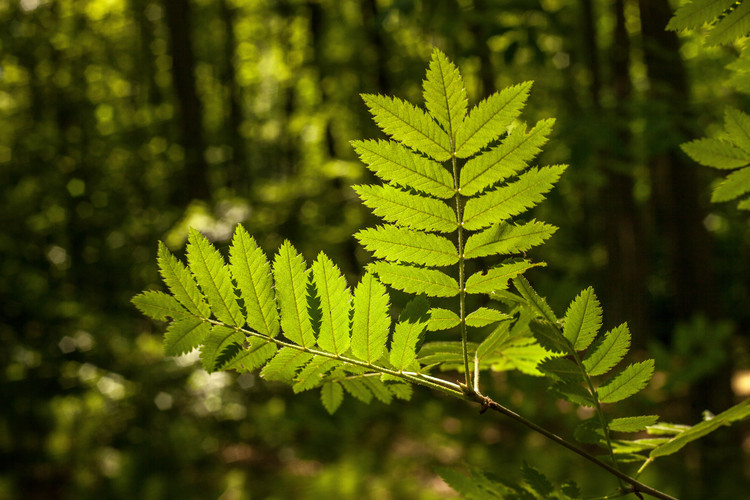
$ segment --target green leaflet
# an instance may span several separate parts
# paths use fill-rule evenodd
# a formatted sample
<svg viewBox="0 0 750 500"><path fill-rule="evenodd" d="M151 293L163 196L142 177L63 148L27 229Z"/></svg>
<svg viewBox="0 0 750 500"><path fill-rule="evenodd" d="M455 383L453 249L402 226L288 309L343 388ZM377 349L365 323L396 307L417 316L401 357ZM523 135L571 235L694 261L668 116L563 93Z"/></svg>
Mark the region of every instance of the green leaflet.
<svg viewBox="0 0 750 500"><path fill-rule="evenodd" d="M588 352L586 357L583 361L583 364L590 376L602 375L607 372L620 362L628 351L630 346L630 338L631 338L627 324L622 324L608 332L598 341L594 345Z"/></svg>
<svg viewBox="0 0 750 500"><path fill-rule="evenodd" d="M427 194L444 199L451 198L455 193L452 177L446 169L436 162L415 153L398 143L390 141L382 141L367 140L363 141L352 141L352 145L362 161L379 177L388 182L392 182L404 187L409 187Z"/></svg>
<svg viewBox="0 0 750 500"><path fill-rule="evenodd" d="M466 283L466 292L471 294L484 293L490 293L497 290L501 290L508 287L508 281L516 277L520 274L533 267L542 266L547 265L543 263L532 263L527 260L520 260L507 264L503 264L490 270L485 273L476 273L469 277Z"/></svg>
<svg viewBox="0 0 750 500"><path fill-rule="evenodd" d="M164 343L165 354L169 356L178 356L187 353L200 346L210 331L210 325L199 318L191 317L174 320L168 327L165 334Z"/></svg>
<svg viewBox="0 0 750 500"><path fill-rule="evenodd" d="M557 318L548 304L545 299L538 295L536 291L532 288L530 284L522 275L512 280L514 285L514 286L538 316L553 324L557 323Z"/></svg>
<svg viewBox="0 0 750 500"><path fill-rule="evenodd" d="M440 364L460 366L463 362L462 351L462 343L459 341L432 341L434 342L425 343L419 351L419 357L420 363L427 366ZM475 352L478 346L472 342L467 345L470 354Z"/></svg>
<svg viewBox="0 0 750 500"><path fill-rule="evenodd" d="M724 123L724 127L726 131L735 143L745 152L750 152L750 116L734 108L729 107L725 109Z"/></svg>
<svg viewBox="0 0 750 500"><path fill-rule="evenodd" d="M265 379L285 382L290 383L295 377L296 373L299 369L313 358L312 354L292 348L285 347L278 351L276 355L267 363L261 372L261 376Z"/></svg>
<svg viewBox="0 0 750 500"><path fill-rule="evenodd" d="M343 390L340 384L336 382L325 382L321 389L321 401L327 412L332 415L340 406L343 400Z"/></svg>
<svg viewBox="0 0 750 500"><path fill-rule="evenodd" d="M601 326L602 322L602 312L600 304L592 288L590 287L581 292L573 301L565 314L563 331L564 335L576 351L586 349L593 341Z"/></svg>
<svg viewBox="0 0 750 500"><path fill-rule="evenodd" d="M273 357L277 351L275 343L267 342L259 338L249 338L247 346L239 352L228 362L223 366L222 370L229 370L233 369L240 372L247 371L252 371L264 365L266 361Z"/></svg>
<svg viewBox="0 0 750 500"><path fill-rule="evenodd" d="M157 320L165 320L169 317L175 320L193 316L172 296L161 292L153 291L146 291L132 298L131 302L145 315Z"/></svg>
<svg viewBox="0 0 750 500"><path fill-rule="evenodd" d="M632 364L615 376L607 383L597 389L599 400L604 403L613 403L627 398L643 389L648 383L653 375L654 367L654 361L650 359L645 361Z"/></svg>
<svg viewBox="0 0 750 500"><path fill-rule="evenodd" d="M677 9L665 29L672 30L692 29L698 28L707 23L714 21L714 19L722 14L736 3L736 0L693 0L692 2L684 4Z"/></svg>
<svg viewBox="0 0 750 500"><path fill-rule="evenodd" d="M467 111L467 98L462 78L456 66L439 50L435 49L432 54L432 58L423 84L425 104L429 112L443 127L450 137L455 137L457 131L461 126Z"/></svg>
<svg viewBox="0 0 750 500"><path fill-rule="evenodd" d="M348 378L340 381L343 388L352 396L368 405L372 399L372 392L367 387L367 386L360 377L355 378Z"/></svg>
<svg viewBox="0 0 750 500"><path fill-rule="evenodd" d="M396 370L401 371L408 370L415 364L416 356L416 347L425 328L429 319L427 312L429 307L427 301L423 297L419 296L409 302L405 307L398 322L395 327L391 344L390 361Z"/></svg>
<svg viewBox="0 0 750 500"><path fill-rule="evenodd" d="M534 168L519 176L517 181L484 194L477 198L472 198L467 201L464 214L464 228L470 230L476 230L485 228L519 214L539 203L544 199L544 194L550 191L566 167L562 164L538 169Z"/></svg>
<svg viewBox="0 0 750 500"><path fill-rule="evenodd" d="M525 252L534 246L541 244L558 229L554 226L533 220L525 224L517 225L502 222L483 231L472 235L468 238L464 250L464 255L466 259L497 255L507 255Z"/></svg>
<svg viewBox="0 0 750 500"><path fill-rule="evenodd" d="M296 394L316 387L321 384L326 373L335 367L337 362L333 359L318 356L313 358L299 373L296 377L293 390Z"/></svg>
<svg viewBox="0 0 750 500"><path fill-rule="evenodd" d="M572 361L568 359L559 357L547 358L538 365L538 369L544 373L548 374L564 382L571 383L579 383L584 381L580 368Z"/></svg>
<svg viewBox="0 0 750 500"><path fill-rule="evenodd" d="M426 154L437 161L445 161L451 158L451 140L445 131L424 111L399 98L368 94L362 94L363 99L378 125L388 134L405 145Z"/></svg>
<svg viewBox="0 0 750 500"><path fill-rule="evenodd" d="M352 353L358 358L369 363L373 363L380 359L384 351L389 331L390 322L388 297L384 286L376 279L372 273L368 272L356 288L354 294L354 311L351 344Z"/></svg>
<svg viewBox="0 0 750 500"><path fill-rule="evenodd" d="M750 167L745 167L729 174L713 191L711 199L712 202L720 202L729 201L746 193L750 192Z"/></svg>
<svg viewBox="0 0 750 500"><path fill-rule="evenodd" d="M306 268L303 258L289 242L285 240L274 260L273 270L276 286L276 290L281 316L281 326L285 336L294 343L304 347L310 348L315 345L315 339L310 318L307 311L307 299L306 290L309 272Z"/></svg>
<svg viewBox="0 0 750 500"><path fill-rule="evenodd" d="M689 443L702 437L716 430L721 427L750 417L750 399L747 399L738 404L713 417L683 431L666 443L653 449L649 456L652 459L673 454Z"/></svg>
<svg viewBox="0 0 750 500"><path fill-rule="evenodd" d="M750 155L741 149L727 142L718 139L710 138L704 138L685 143L681 145L682 150L695 161L703 165L721 169L732 169L747 165L750 161Z"/></svg>
<svg viewBox="0 0 750 500"><path fill-rule="evenodd" d="M279 322L270 266L264 253L257 245L255 241L242 226L238 224L230 248L230 260L232 275L236 281L242 297L246 311L248 327L262 334L273 337L279 333Z"/></svg>
<svg viewBox="0 0 750 500"><path fill-rule="evenodd" d="M384 382L377 378L371 377L363 377L362 380L364 384L375 397L379 401L385 404L390 404L393 398L393 394Z"/></svg>
<svg viewBox="0 0 750 500"><path fill-rule="evenodd" d="M465 319L467 325L474 327L481 327L500 321L511 319L511 316L494 309L490 309L485 307L481 307L468 315Z"/></svg>
<svg viewBox="0 0 750 500"><path fill-rule="evenodd" d="M218 320L224 323L241 327L245 322L236 300L229 270L226 266L223 258L201 233L191 227L188 238L187 257L190 268L202 290L206 294L211 310Z"/></svg>
<svg viewBox="0 0 750 500"><path fill-rule="evenodd" d="M191 313L199 317L207 318L211 316L211 311L202 294L198 288L193 277L183 263L174 257L163 243L159 241L159 253L158 262L161 274L163 279L176 299Z"/></svg>
<svg viewBox="0 0 750 500"><path fill-rule="evenodd" d="M639 432L646 429L649 426L655 425L659 418L657 415L649 415L647 416L642 416L618 418L613 419L609 424L609 430L617 432Z"/></svg>
<svg viewBox="0 0 750 500"><path fill-rule="evenodd" d="M215 325L211 329L208 335L204 338L201 350L201 358L204 369L208 372L212 372L220 368L239 352L238 348L231 349L235 345L239 346L246 339L241 332L223 325Z"/></svg>
<svg viewBox="0 0 750 500"><path fill-rule="evenodd" d="M369 265L369 269L377 275L380 281L405 292L416 294L424 294L434 297L452 297L459 293L458 283L451 277L439 271L379 261Z"/></svg>
<svg viewBox="0 0 750 500"><path fill-rule="evenodd" d="M705 43L708 45L713 45L726 44L744 36L750 31L750 5L746 2L742 2L727 15L717 22L706 38Z"/></svg>
<svg viewBox="0 0 750 500"><path fill-rule="evenodd" d="M322 314L320 329L317 342L321 349L341 356L349 349L350 343L349 316L352 300L352 296L340 271L326 255L321 252L312 267L313 277L319 295Z"/></svg>
<svg viewBox="0 0 750 500"><path fill-rule="evenodd" d="M460 319L457 314L449 310L441 308L433 308L429 310L430 318L427 328L428 331L435 331L451 329L460 323Z"/></svg>
<svg viewBox="0 0 750 500"><path fill-rule="evenodd" d="M471 196L480 192L502 180L514 175L527 167L529 162L541 152L541 147L548 141L547 136L550 132L555 121L554 119L541 120L527 135L522 127L515 127L499 145L491 150L469 160L461 170L460 177L461 194L465 196Z"/></svg>
<svg viewBox="0 0 750 500"><path fill-rule="evenodd" d="M441 236L388 225L375 228L367 228L354 235L366 249L374 253L375 257L391 261L397 261L433 266L445 266L458 263L458 253L453 243Z"/></svg>
<svg viewBox="0 0 750 500"><path fill-rule="evenodd" d="M373 209L374 213L388 221L401 226L419 230L445 232L453 232L457 226L455 213L444 202L434 199L410 194L390 186L361 185L353 187L366 206Z"/></svg>
<svg viewBox="0 0 750 500"><path fill-rule="evenodd" d="M456 134L456 156L460 158L466 158L472 155L499 137L520 113L528 96L532 82L525 82L505 89L488 97L471 110L465 120L463 125Z"/></svg>

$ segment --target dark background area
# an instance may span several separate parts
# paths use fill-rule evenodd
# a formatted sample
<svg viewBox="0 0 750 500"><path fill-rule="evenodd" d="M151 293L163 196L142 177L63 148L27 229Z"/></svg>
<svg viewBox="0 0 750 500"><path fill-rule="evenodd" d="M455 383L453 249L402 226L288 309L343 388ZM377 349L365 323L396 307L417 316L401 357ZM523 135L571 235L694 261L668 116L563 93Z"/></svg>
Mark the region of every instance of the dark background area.
<svg viewBox="0 0 750 500"><path fill-rule="evenodd" d="M614 490L613 481L577 458L512 423L418 389L412 402L368 406L348 399L334 416L326 415L315 392L294 395L288 388L262 382L254 374L204 373L194 357L164 358L161 343L163 326L142 318L128 300L141 289L160 287L155 258L158 239L180 255L190 226L197 227L225 250L235 225L241 222L269 254L287 237L308 259L325 250L354 283L369 257L350 235L377 220L361 205L350 185L374 180L352 151L349 140L381 137L358 93L389 93L421 104L421 83L433 45L439 47L461 68L472 105L499 88L526 80L535 80L523 121L557 117L555 133L538 162L571 164L557 188L533 215L561 227L549 243L533 253L549 266L528 276L559 314L580 289L593 284L603 302L606 329L627 320L634 335L634 354L657 359L657 375L639 402L613 408L617 416L657 412L668 422L697 423L705 409L717 414L749 394L750 224L732 205L707 204L715 174L689 161L678 144L710 132L728 104L748 111L748 98L728 88L726 64L736 59L738 47L703 47L701 33L677 35L663 30L672 12L667 0L23 0L0 3L0 439L0 498L36 499L265 499L308 498L437 499L452 494L431 468L467 464L513 479L525 459L560 483L572 477L589 493ZM750 435L741 424L650 467L642 480L682 498L742 498L750 487ZM548 397L540 380L508 372L493 379L494 398L567 438L583 415Z"/></svg>

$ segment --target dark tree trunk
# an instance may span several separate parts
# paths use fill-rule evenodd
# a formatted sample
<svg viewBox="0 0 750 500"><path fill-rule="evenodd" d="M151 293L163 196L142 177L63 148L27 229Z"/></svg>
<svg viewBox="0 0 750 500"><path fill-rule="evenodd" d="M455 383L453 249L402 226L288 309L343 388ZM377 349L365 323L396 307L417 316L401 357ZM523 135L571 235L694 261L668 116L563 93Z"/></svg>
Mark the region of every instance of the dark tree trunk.
<svg viewBox="0 0 750 500"><path fill-rule="evenodd" d="M190 4L188 0L163 0L165 19L169 35L173 83L176 95L180 133L180 140L185 154L183 171L175 184L174 201L179 204L184 204L194 199L208 199L210 195L206 161L204 157L205 143L202 107L197 92L195 80L195 63L190 26Z"/></svg>
<svg viewBox="0 0 750 500"><path fill-rule="evenodd" d="M388 57L388 51L382 33L380 14L377 4L377 0L364 0L362 4L362 13L375 62L377 89L377 93L386 93L392 91L387 63Z"/></svg>
<svg viewBox="0 0 750 500"><path fill-rule="evenodd" d="M677 35L664 29L672 13L667 0L639 0L644 55L650 86L650 127L646 129L651 141L649 165L651 173L656 229L666 243L665 253L670 266L673 299L672 314L677 321L686 320L699 312L713 318L717 315L719 307L711 262L710 239L702 223L705 213L698 200L699 190L707 190L709 186L699 186L696 174L698 167L679 151L679 144L689 137L685 124L690 123L689 95L684 66L680 56ZM717 480L742 461L738 444L720 443L732 434L725 431L703 439L691 451L696 454L695 469L688 475L683 496L687 498L722 498ZM718 413L733 403L729 384L730 366L726 365L722 370L693 384L689 394L692 409L691 419L695 422L699 420L704 409Z"/></svg>
<svg viewBox="0 0 750 500"><path fill-rule="evenodd" d="M230 6L226 0L220 0L219 3L225 32L224 43L224 59L223 82L227 89L226 104L228 111L225 126L225 133L232 151L231 162L228 173L228 180L231 187L237 191L248 192L250 185L250 181L248 173L248 163L244 140L240 131L244 118L241 103L241 90L236 80L235 57L236 52L235 21L236 13L234 7Z"/></svg>
<svg viewBox="0 0 750 500"><path fill-rule="evenodd" d="M602 194L601 202L604 209L604 237L609 258L606 270L607 279L604 299L605 311L609 323L617 324L627 321L634 335L634 347L644 347L648 336L646 279L647 273L643 218L635 204L633 196L634 184L631 169L633 162L631 151L630 117L628 111L631 89L629 69L630 65L630 45L625 23L624 0L615 0L612 6L616 22L610 53L612 87L615 103L611 122L615 128L613 136L615 140L611 145L607 160L607 184Z"/></svg>

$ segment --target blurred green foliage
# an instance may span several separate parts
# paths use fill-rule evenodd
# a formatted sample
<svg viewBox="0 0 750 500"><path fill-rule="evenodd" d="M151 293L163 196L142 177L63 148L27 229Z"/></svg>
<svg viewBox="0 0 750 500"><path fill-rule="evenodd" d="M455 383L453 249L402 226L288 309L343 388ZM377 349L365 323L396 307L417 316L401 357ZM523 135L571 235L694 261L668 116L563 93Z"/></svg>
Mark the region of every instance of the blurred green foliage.
<svg viewBox="0 0 750 500"><path fill-rule="evenodd" d="M461 67L470 95L478 97L529 78L537 83L523 120L557 116L556 133L540 163L568 163L572 167L537 216L562 228L537 256L550 266L529 276L557 310L589 283L603 291L606 328L629 319L639 348L658 342L659 367L662 386L649 388L643 407L691 424L707 409L718 414L740 395L730 392L729 378L748 368L750 225L729 206L706 206L713 176L689 163L676 146L718 122L725 104L748 110L748 99L724 86L733 48L704 48L696 35L683 35L672 56L684 73L688 99L675 105L667 97L673 81L648 72L652 45L644 23L652 14L633 2L593 0L450 0L20 0L0 3L0 396L0 498L50 499L139 498L281 499L286 498L444 498L452 494L432 468L466 463L500 475L517 472L525 459L559 482L574 478L585 490L606 480L566 454L511 424L418 391L413 402L386 407L348 402L330 418L312 393L299 396L249 375L205 374L192 356L169 360L162 355L160 327L143 320L128 301L138 290L159 286L155 261L157 239L179 252L192 225L223 246L238 221L270 252L286 237L309 259L323 249L352 280L369 257L350 236L371 221L349 185L372 180L349 146L351 139L379 136L357 94L364 92L390 93L419 103L422 72L433 46L439 46ZM748 448L739 433L725 436L710 455L693 446L684 462L675 459L649 470L645 481L686 498L735 498L748 487ZM549 398L536 378L512 373L491 381L514 409L564 436L585 416ZM623 32L630 43L624 81L612 59ZM685 177L695 180L696 190L669 195L663 191ZM698 245L681 234L696 234L709 245Z"/></svg>

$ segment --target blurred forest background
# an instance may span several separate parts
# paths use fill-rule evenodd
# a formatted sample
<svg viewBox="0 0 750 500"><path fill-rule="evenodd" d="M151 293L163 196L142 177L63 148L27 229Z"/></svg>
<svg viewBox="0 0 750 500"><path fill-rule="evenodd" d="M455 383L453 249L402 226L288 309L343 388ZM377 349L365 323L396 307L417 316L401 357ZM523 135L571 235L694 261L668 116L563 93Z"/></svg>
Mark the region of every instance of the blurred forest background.
<svg viewBox="0 0 750 500"><path fill-rule="evenodd" d="M165 358L161 345L163 326L144 319L128 301L141 289L160 286L155 258L157 239L181 253L189 226L197 227L224 248L236 223L243 223L269 254L287 237L311 260L322 249L354 280L369 257L350 235L375 221L348 186L373 180L350 148L350 139L381 137L358 94L364 92L389 93L421 103L421 83L433 45L439 47L462 69L472 105L499 88L528 79L536 80L523 120L558 117L555 133L538 163L569 163L571 167L535 216L562 228L534 257L550 264L528 276L559 314L580 289L592 283L603 300L605 328L628 320L639 352L657 358L657 376L634 411L661 414L666 421L695 424L705 410L718 413L748 394L750 310L750 224L732 205L708 205L714 173L691 162L677 146L720 125L725 104L749 111L750 99L728 86L726 64L736 59L739 47L704 47L701 33L679 35L663 30L676 4L655 0L0 0L0 493L0 498L49 499L437 499L452 495L431 467L467 464L514 479L524 459L559 482L575 478L586 493L614 490L613 481L566 451L506 420L418 389L411 403L363 404L348 399L334 416L327 416L315 392L294 395L287 387L264 383L251 374L204 373L195 357ZM750 489L750 432L741 424L648 469L642 480L682 498L743 498ZM566 437L580 419L572 408L548 398L539 380L509 372L493 380L496 399ZM633 414L618 406L618 416Z"/></svg>

